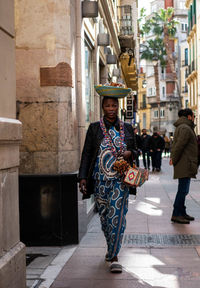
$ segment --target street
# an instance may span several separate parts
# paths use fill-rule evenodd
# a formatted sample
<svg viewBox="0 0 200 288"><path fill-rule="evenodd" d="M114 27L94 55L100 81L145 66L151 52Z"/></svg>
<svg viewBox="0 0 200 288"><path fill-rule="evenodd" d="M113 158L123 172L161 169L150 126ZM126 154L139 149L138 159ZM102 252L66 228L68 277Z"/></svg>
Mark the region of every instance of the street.
<svg viewBox="0 0 200 288"><path fill-rule="evenodd" d="M49 264L43 274L44 277L40 277L40 286L36 285L37 282L31 287L50 288L90 288L113 287L117 288L121 287L126 288L132 287L143 288L152 287L163 288L195 288L199 287L200 275L200 236L199 228L200 224L200 196L199 192L200 174L197 179L193 179L191 183L190 193L187 197L186 205L188 214L195 217L195 221L190 223L189 225L175 224L170 221L172 210L173 201L177 190L177 181L172 178L173 170L168 164L170 158L163 158L162 169L160 173L156 172L150 172L149 180L138 190L136 200L132 194L129 201L129 209L127 217L127 225L122 248L119 255L119 260L123 267L123 274L110 274L108 264L104 259L106 251L104 238L100 226L99 218L96 213L89 225L87 234L85 235L79 245L73 247L55 248L60 255L52 257L53 262ZM28 267L29 274L37 268L33 261ZM62 265L56 266L56 257L62 258ZM52 277L58 274L55 280ZM40 257L40 266L42 261Z"/></svg>

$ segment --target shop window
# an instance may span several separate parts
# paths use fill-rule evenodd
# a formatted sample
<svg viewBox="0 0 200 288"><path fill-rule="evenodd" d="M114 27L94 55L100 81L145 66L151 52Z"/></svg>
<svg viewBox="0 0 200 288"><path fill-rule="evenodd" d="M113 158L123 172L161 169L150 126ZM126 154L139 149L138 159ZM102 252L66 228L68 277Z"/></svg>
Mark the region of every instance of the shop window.
<svg viewBox="0 0 200 288"><path fill-rule="evenodd" d="M86 108L86 122L91 122L92 101L93 82L93 79L92 74L93 76L92 69L92 50L87 41L85 41L85 90Z"/></svg>

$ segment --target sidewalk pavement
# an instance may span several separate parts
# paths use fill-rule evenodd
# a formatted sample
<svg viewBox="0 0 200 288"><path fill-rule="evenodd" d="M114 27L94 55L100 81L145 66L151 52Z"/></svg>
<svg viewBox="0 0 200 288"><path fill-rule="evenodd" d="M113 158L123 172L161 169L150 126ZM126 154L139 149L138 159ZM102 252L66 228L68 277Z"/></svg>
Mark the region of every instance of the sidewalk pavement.
<svg viewBox="0 0 200 288"><path fill-rule="evenodd" d="M119 260L123 267L123 273L119 274L110 274L108 264L104 259L106 251L105 241L101 231L99 218L96 213L89 225L87 234L83 238L79 245L60 248L58 247L29 247L26 253L33 251L38 251L38 253L50 255L45 259L40 257L31 262L27 267L27 281L28 287L37 288L113 288L148 288L152 287L161 288L200 288L200 174L197 179L193 179L191 183L190 193L187 197L186 205L188 214L194 216L196 220L187 225L175 224L170 221L173 203L177 188L177 181L173 179L173 169L168 164L170 158L164 158L161 172L150 173L149 180L138 191L136 199L131 195L129 201L129 210L127 216L127 226L124 237L123 245L119 255Z"/></svg>

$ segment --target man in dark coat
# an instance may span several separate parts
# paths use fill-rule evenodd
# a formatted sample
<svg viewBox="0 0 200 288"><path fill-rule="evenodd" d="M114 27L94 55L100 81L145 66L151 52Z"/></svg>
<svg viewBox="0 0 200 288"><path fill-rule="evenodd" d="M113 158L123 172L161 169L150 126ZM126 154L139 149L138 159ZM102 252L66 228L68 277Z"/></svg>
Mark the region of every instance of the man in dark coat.
<svg viewBox="0 0 200 288"><path fill-rule="evenodd" d="M151 136L147 134L147 130L146 129L142 129L141 142L141 147L143 158L143 164L145 168L146 169L150 169L150 157L149 144L150 138Z"/></svg>
<svg viewBox="0 0 200 288"><path fill-rule="evenodd" d="M155 171L155 169L158 173L161 169L161 163L162 151L164 150L165 144L164 139L157 133L159 132L154 132L152 136L151 136L149 141L149 145L152 161L152 171Z"/></svg>
<svg viewBox="0 0 200 288"><path fill-rule="evenodd" d="M170 164L174 166L174 179L178 179L178 189L174 203L174 207L171 220L174 222L182 224L188 224L195 218L186 214L185 200L186 196L189 192L190 182L191 178L196 178L198 163L198 149L196 137L194 130L194 115L191 109L181 109L178 114L179 118L174 124L176 128L172 147L171 154Z"/></svg>

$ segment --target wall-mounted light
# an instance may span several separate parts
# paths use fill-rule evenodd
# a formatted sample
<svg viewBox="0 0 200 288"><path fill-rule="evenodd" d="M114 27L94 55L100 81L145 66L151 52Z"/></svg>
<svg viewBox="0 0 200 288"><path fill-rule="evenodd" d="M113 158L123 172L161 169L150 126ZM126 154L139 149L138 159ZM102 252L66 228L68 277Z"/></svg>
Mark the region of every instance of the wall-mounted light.
<svg viewBox="0 0 200 288"><path fill-rule="evenodd" d="M110 45L110 37L108 33L99 33L97 37L97 45L100 46L106 46Z"/></svg>
<svg viewBox="0 0 200 288"><path fill-rule="evenodd" d="M94 1L84 0L82 3L82 17L85 18L93 18L98 17L98 2Z"/></svg>
<svg viewBox="0 0 200 288"><path fill-rule="evenodd" d="M112 54L108 54L107 56L106 54L106 60L107 64L117 64L117 59L116 55Z"/></svg>
<svg viewBox="0 0 200 288"><path fill-rule="evenodd" d="M113 77L120 77L120 69L116 68L114 68L112 73Z"/></svg>

